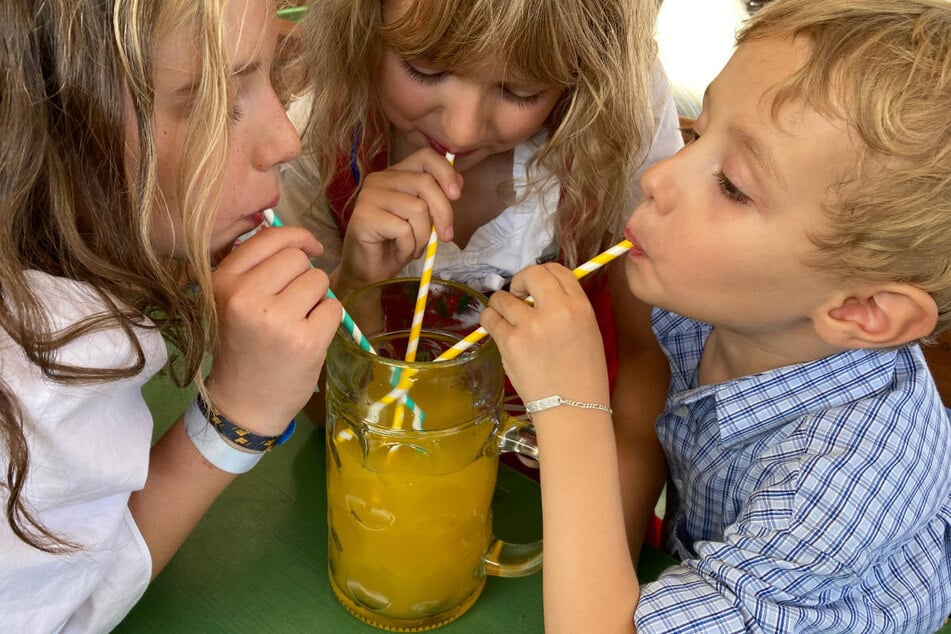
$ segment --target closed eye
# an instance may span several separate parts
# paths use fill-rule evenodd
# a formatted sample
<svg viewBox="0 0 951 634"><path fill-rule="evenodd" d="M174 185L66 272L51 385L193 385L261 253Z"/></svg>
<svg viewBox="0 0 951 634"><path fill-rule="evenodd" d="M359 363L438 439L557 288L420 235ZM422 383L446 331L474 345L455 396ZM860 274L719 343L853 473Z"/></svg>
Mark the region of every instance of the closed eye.
<svg viewBox="0 0 951 634"><path fill-rule="evenodd" d="M752 200L735 186L726 176L722 171L719 171L714 174L721 192L729 199L739 203L747 203Z"/></svg>
<svg viewBox="0 0 951 634"><path fill-rule="evenodd" d="M540 100L545 91L540 91L530 95L521 95L504 86L500 86L500 93L503 99L521 107L527 107L534 104Z"/></svg>
<svg viewBox="0 0 951 634"><path fill-rule="evenodd" d="M419 83L426 85L431 85L436 84L443 80L447 74L446 72L427 73L417 68L404 58L400 58L400 65L410 78Z"/></svg>

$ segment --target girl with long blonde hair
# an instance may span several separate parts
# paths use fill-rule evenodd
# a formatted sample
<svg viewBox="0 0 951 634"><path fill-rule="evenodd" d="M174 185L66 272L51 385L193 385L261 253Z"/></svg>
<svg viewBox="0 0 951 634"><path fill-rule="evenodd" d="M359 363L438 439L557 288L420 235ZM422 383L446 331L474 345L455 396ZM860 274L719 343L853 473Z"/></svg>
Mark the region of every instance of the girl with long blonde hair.
<svg viewBox="0 0 951 634"><path fill-rule="evenodd" d="M307 257L321 252L314 238L302 230L268 230L231 250L236 239L256 226L279 198L278 166L299 153L299 140L269 79L277 40L273 3L266 0L111 0L9 0L0 12L0 294L0 502L6 519L0 525L0 631L106 631L118 624L219 493L276 441L311 393L341 312L336 301L325 301L328 277L310 269ZM166 340L175 352L169 365L180 385L197 380L202 395L152 448L152 418L140 391L143 383L167 364ZM225 416L259 442L248 450L236 447L232 432L217 425ZM202 358L212 353L211 373L202 381Z"/></svg>

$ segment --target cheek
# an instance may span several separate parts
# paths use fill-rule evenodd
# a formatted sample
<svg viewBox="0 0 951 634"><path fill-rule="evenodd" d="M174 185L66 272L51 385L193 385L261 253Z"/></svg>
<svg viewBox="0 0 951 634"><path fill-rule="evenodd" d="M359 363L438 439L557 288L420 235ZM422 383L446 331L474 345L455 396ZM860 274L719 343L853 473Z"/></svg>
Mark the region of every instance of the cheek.
<svg viewBox="0 0 951 634"><path fill-rule="evenodd" d="M517 142L522 142L537 132L543 125L548 118L557 102L559 96L557 92L553 97L549 97L527 107L516 105L510 102L503 102L502 107L498 109L497 126L504 136Z"/></svg>
<svg viewBox="0 0 951 634"><path fill-rule="evenodd" d="M156 132L156 181L162 200L156 202L152 217L150 233L157 254L175 258L179 256L180 247L176 249L176 244L180 243L182 235L177 187L178 155L179 148L168 131L158 128Z"/></svg>

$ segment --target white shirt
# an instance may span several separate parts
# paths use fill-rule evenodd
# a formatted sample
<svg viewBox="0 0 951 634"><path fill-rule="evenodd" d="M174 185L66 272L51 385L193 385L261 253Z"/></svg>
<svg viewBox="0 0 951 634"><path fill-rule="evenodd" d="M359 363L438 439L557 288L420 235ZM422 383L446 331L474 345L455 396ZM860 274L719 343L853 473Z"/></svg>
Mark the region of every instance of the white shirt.
<svg viewBox="0 0 951 634"><path fill-rule="evenodd" d="M164 365L167 355L162 336L155 330L135 329L147 362L139 374L125 379L91 383L60 383L48 379L32 364L5 331L0 331L2 379L20 400L31 460L23 495L40 522L57 534L82 546L80 550L64 555L47 554L20 542L6 521L0 523L0 632L105 632L116 626L146 590L151 574L151 556L127 506L131 492L143 488L147 474L153 420L140 391L143 384ZM27 273L35 293L45 305L54 328L63 328L104 309L101 302L85 284L36 272ZM124 334L113 328L84 335L56 353L61 362L87 367L128 367L136 358ZM0 468L5 472L9 456L0 453ZM0 503L6 503L6 491L0 488Z"/></svg>
<svg viewBox="0 0 951 634"><path fill-rule="evenodd" d="M475 231L463 250L451 242L439 242L434 265L434 276L454 280L481 291L496 291L517 272L555 252L552 217L556 210L560 195L560 188L553 182L534 196L522 198L527 183L526 164L543 139L536 137L514 148L513 179L518 203L505 209L495 218ZM311 231L325 247L324 254L312 260L316 266L330 273L339 263L343 243L335 220L323 202L323 195L315 163L311 158L302 156L282 167L282 200L276 211L284 223L303 226ZM683 145L676 108L666 77L658 64L654 74L653 93L655 134L642 166L632 176L632 182L639 183L641 175L647 167L677 152ZM293 105L289 112L290 117L301 130L310 106L310 98L304 97ZM424 258L408 263L399 275L419 277Z"/></svg>

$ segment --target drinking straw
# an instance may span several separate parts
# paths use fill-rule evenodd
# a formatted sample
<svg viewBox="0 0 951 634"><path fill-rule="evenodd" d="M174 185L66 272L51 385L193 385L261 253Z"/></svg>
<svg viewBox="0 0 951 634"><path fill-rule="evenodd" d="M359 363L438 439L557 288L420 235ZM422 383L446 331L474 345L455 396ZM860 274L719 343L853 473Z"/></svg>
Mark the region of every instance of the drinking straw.
<svg viewBox="0 0 951 634"><path fill-rule="evenodd" d="M368 340L345 309L342 312L342 324L345 330L348 332L355 343L364 350L373 354L377 354ZM273 227L280 227L284 226L273 210L269 209L264 211L265 220ZM327 296L331 298L336 299L335 295L329 287L327 291Z"/></svg>
<svg viewBox="0 0 951 634"><path fill-rule="evenodd" d="M404 361L411 362L415 361L434 264L438 242L435 224L433 222L431 229L425 253L423 268L421 274L416 302L408 341ZM408 390L411 385L411 376L416 372L401 372L398 368L393 377L394 381L393 388L402 392ZM398 428L402 426L403 408L397 408L394 414L393 428ZM455 154L448 152L444 155L450 165L454 165Z"/></svg>
<svg viewBox="0 0 951 634"><path fill-rule="evenodd" d="M372 354L377 354L368 340L356 324L351 316L346 310L342 308L341 324L357 345L362 349ZM412 410L420 424L425 417L424 413L405 391L392 400L399 400ZM265 221L273 227L280 227L284 226L282 222L271 208L264 211ZM328 287L327 296L330 298L337 299L335 294Z"/></svg>
<svg viewBox="0 0 951 634"><path fill-rule="evenodd" d="M589 273L594 271L631 249L633 244L625 239L572 270L575 278L580 280ZM437 357L433 362L438 362L452 360L486 336L487 332L483 327L479 327ZM398 385L379 401L370 406L372 412L379 404L378 412L383 406L382 402L385 398L387 403L391 403L400 398L402 393ZM530 295L523 300L532 305L534 300Z"/></svg>
<svg viewBox="0 0 951 634"><path fill-rule="evenodd" d="M438 242L435 224L433 222L425 253L423 268L420 279L419 286L410 333L405 356L405 360L409 362L415 361L416 353L421 332L423 318L431 280ZM454 165L454 154L447 152L445 156L450 165Z"/></svg>
<svg viewBox="0 0 951 634"><path fill-rule="evenodd" d="M302 17L307 8L306 6L295 6L291 7L286 7L278 10L277 14L279 18L293 22L298 22Z"/></svg>
<svg viewBox="0 0 951 634"><path fill-rule="evenodd" d="M580 280L589 273L594 271L631 249L633 244L625 239L572 270L575 278ZM445 361L453 359L482 339L489 333L481 326L441 354L433 361ZM534 303L533 297L529 296L522 300L530 304Z"/></svg>

